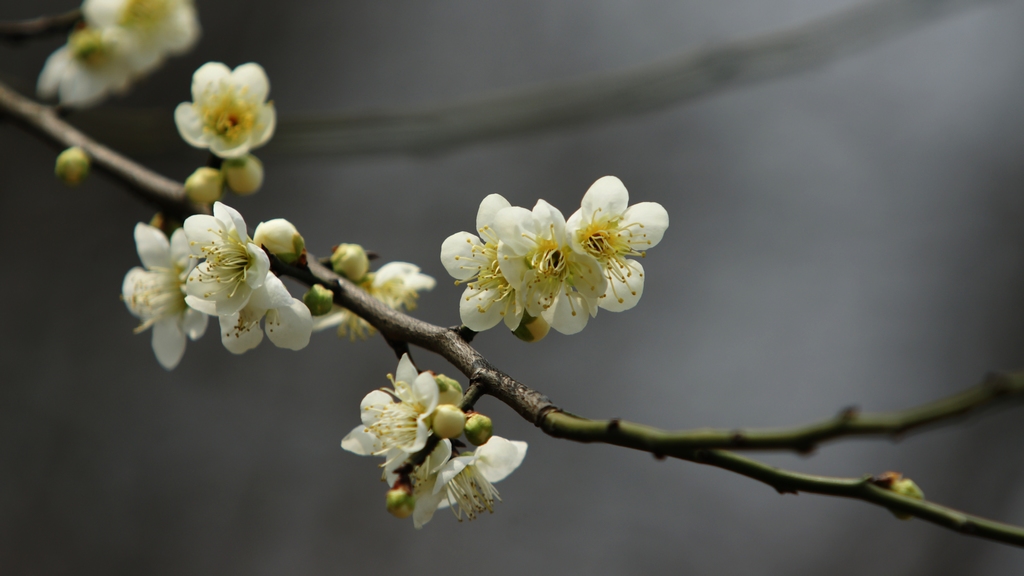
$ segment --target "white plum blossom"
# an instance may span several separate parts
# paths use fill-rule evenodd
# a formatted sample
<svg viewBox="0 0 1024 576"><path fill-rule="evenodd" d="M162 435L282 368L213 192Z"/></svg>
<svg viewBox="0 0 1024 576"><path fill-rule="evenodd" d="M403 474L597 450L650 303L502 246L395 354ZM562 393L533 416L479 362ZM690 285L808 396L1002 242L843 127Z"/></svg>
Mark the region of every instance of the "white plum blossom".
<svg viewBox="0 0 1024 576"><path fill-rule="evenodd" d="M263 340L263 331L260 327L260 321L265 317L265 326L268 337L276 346L293 350L299 350L308 346L312 328L312 317L310 311L302 301L292 297L282 282L272 273L268 273L262 286L254 290L246 306L236 313L219 316L222 342L229 351L236 354L241 354L256 347Z"/></svg>
<svg viewBox="0 0 1024 576"><path fill-rule="evenodd" d="M187 302L189 306L207 314L221 316L236 314L245 307L254 291L262 286L267 278L270 266L269 259L265 252L249 238L243 217L235 210L217 201L213 207L213 215L194 215L185 220L183 228L193 254L197 257L206 259L189 273L185 289Z"/></svg>
<svg viewBox="0 0 1024 576"><path fill-rule="evenodd" d="M122 296L129 311L142 321L135 333L153 328L152 347L159 363L170 371L180 362L185 349L186 337L195 340L202 336L207 326L207 316L186 306L183 286L194 263L183 230L179 229L173 233L170 240L159 229L139 222L135 228L134 234L137 250L144 267L133 267L125 276L122 288Z"/></svg>
<svg viewBox="0 0 1024 576"><path fill-rule="evenodd" d="M175 110L175 123L182 138L191 145L198 148L209 148L212 153L222 158L237 158L266 143L273 134L276 123L276 113L273 103L266 100L269 89L269 82L263 68L255 63L247 63L230 70L224 63L210 62L197 69L193 76L191 89L193 101L180 103Z"/></svg>
<svg viewBox="0 0 1024 576"><path fill-rule="evenodd" d="M421 273L418 266L405 262L391 262L383 266L375 272L367 273L358 286L392 309L412 311L416 309L419 292L432 290L436 284L434 277ZM313 319L313 331L319 331L337 326L339 338L348 336L351 341L367 338L377 332L371 325L348 309L336 306L330 313Z"/></svg>
<svg viewBox="0 0 1024 576"><path fill-rule="evenodd" d="M515 289L526 312L535 317L541 317L554 329L564 334L575 334L585 327L590 316L597 315L597 300L606 291L607 283L602 266L594 257L573 250L566 235L565 219L561 212L543 200L539 200L532 211L517 207L504 208L496 213L494 227L501 242L498 248L498 260L501 273Z"/></svg>
<svg viewBox="0 0 1024 576"><path fill-rule="evenodd" d="M360 455L387 455L387 464L423 449L430 434L429 419L438 405L439 389L431 372L418 373L407 353L403 354L394 375L388 375L394 389L385 388L371 392L364 397L360 407L362 424L351 431L342 441L341 448Z"/></svg>
<svg viewBox="0 0 1024 576"><path fill-rule="evenodd" d="M501 500L493 484L504 479L520 465L525 457L528 443L520 441L511 441L498 436L492 436L487 443L477 447L475 451L452 458L439 469L433 488L435 494L444 494L447 498L439 503L440 508L451 506L454 514L460 521L464 513L469 521L474 519L477 514L484 511L493 512L494 500Z"/></svg>
<svg viewBox="0 0 1024 576"><path fill-rule="evenodd" d="M476 226L479 236L465 232L459 232L448 237L443 243L441 249L441 261L450 275L456 279L456 284L467 283L460 304L460 317L464 325L475 331L483 331L491 328L503 320L510 330L515 330L521 322L524 310L523 303L516 298L516 290L504 276L499 266L498 251L500 241L494 228L495 217L500 210L512 206L505 198L497 194L491 194L482 201L477 213Z"/></svg>
<svg viewBox="0 0 1024 576"><path fill-rule="evenodd" d="M606 176L596 181L586 192L580 209L566 221L566 231L574 251L591 256L601 264L608 288L598 299L599 307L612 311L622 311L634 307L643 293L644 281L644 269L639 262L627 257L645 257L645 250L660 243L669 222L667 211L659 203L645 202L628 206L628 192L620 180L613 176Z"/></svg>
<svg viewBox="0 0 1024 576"><path fill-rule="evenodd" d="M41 98L50 99L57 98L61 105L76 107L94 106L109 94L122 92L128 88L134 74L125 46L127 40L121 30L115 28L99 29L86 26L78 28L70 34L67 44L55 51L46 61L37 82L37 93Z"/></svg>
<svg viewBox="0 0 1024 576"><path fill-rule="evenodd" d="M70 33L67 43L48 58L38 79L37 92L41 98L58 98L61 105L79 107L94 105L110 94L124 92L132 81L156 68L167 55L180 54L193 46L198 38L200 29L192 0L85 0L82 6L83 22Z"/></svg>
<svg viewBox="0 0 1024 576"><path fill-rule="evenodd" d="M150 71L160 64L166 56L180 54L190 49L198 40L200 29L195 8L192 0L85 0L82 6L83 16L90 25L102 29L121 29L125 55L134 74L142 74Z"/></svg>

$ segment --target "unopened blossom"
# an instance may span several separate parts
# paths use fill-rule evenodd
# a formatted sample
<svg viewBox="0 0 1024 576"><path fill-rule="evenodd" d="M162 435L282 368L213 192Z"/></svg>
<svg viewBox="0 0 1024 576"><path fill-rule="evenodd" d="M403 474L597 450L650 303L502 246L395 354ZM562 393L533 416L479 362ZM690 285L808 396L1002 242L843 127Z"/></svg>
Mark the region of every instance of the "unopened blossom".
<svg viewBox="0 0 1024 576"><path fill-rule="evenodd" d="M213 207L213 215L193 215L184 222L183 228L193 255L206 259L189 273L186 285L186 301L189 306L207 314L220 316L236 314L245 307L254 291L263 285L268 275L270 264L266 253L249 238L243 217L235 210L217 201Z"/></svg>
<svg viewBox="0 0 1024 576"><path fill-rule="evenodd" d="M420 267L404 262L390 262L375 272L366 274L358 286L392 309L412 311L416 309L419 292L432 290L436 283L434 278L420 272ZM366 339L377 331L364 320L345 308L335 307L331 313L314 319L314 332L337 326L339 337L349 336L349 340Z"/></svg>
<svg viewBox="0 0 1024 576"><path fill-rule="evenodd" d="M613 176L606 176L596 181L586 192L580 209L566 221L566 231L574 251L591 256L600 263L608 283L607 289L598 300L599 307L612 311L622 311L634 307L643 293L644 271L642 265L631 257L645 257L645 251L660 242L669 224L668 212L658 203L644 202L628 206L628 192L620 180Z"/></svg>
<svg viewBox="0 0 1024 576"><path fill-rule="evenodd" d="M487 330L503 320L510 330L515 330L523 318L524 306L516 297L516 291L502 273L498 260L499 239L494 228L494 218L499 211L512 205L499 194L491 194L482 201L478 210L476 221L477 235L466 232L459 232L450 236L441 245L441 261L450 275L456 279L456 284L466 283L466 288L460 301L460 317L464 325L475 331Z"/></svg>
<svg viewBox="0 0 1024 576"><path fill-rule="evenodd" d="M394 375L388 375L394 389L383 388L369 393L362 400L360 408L362 424L354 429L342 441L342 448L360 455L388 455L388 462L392 462L402 457L402 453L411 454L423 448L430 433L429 419L438 405L439 390L432 374L428 372L418 373L407 353L403 354Z"/></svg>
<svg viewBox="0 0 1024 576"><path fill-rule="evenodd" d="M168 370L173 369L180 361L185 350L186 336L194 341L202 336L207 326L207 316L186 306L183 287L194 262L183 230L179 229L173 233L170 240L157 228L139 222L134 231L137 250L144 267L135 267L126 274L122 288L122 296L129 311L142 321L135 333L153 328L152 347L159 363Z"/></svg>
<svg viewBox="0 0 1024 576"><path fill-rule="evenodd" d="M180 54L190 49L199 38L200 28L193 0L85 0L82 5L83 17L92 26L102 29L118 29L125 45L125 55L134 74L142 74L150 71L161 63L166 56Z"/></svg>
<svg viewBox="0 0 1024 576"><path fill-rule="evenodd" d="M88 26L84 26L75 29L70 35L67 44L55 51L46 61L37 82L37 94L46 100L56 98L62 106L85 107L95 105L111 93L120 93L127 89L133 77L134 73L126 45L127 41L123 32L115 28L100 29Z"/></svg>
<svg viewBox="0 0 1024 576"><path fill-rule="evenodd" d="M263 338L264 333L259 322L265 318L264 324L267 335L276 346L293 350L300 350L308 345L312 329L312 316L306 305L300 300L292 297L279 278L272 273L268 273L263 284L253 291L247 305L236 313L219 316L222 342L229 351L236 354L241 354L259 345Z"/></svg>
<svg viewBox="0 0 1024 576"><path fill-rule="evenodd" d="M498 436L493 436L484 444L477 447L475 451L452 458L439 470L433 489L436 494L445 494L446 498L439 504L440 508L451 506L454 514L461 521L463 513L470 520L475 519L476 515L484 511L493 512L495 499L500 501L499 493L493 484L504 479L520 465L525 457L528 443L520 441L511 441Z"/></svg>
<svg viewBox="0 0 1024 576"><path fill-rule="evenodd" d="M212 153L224 159L236 158L246 155L249 151L265 144L273 134L276 122L276 115L273 103L266 100L269 89L269 82L263 68L255 63L243 64L232 70L221 62L210 62L197 69L193 76L191 89L193 101L180 103L175 110L175 123L182 138L191 145L198 148L209 148Z"/></svg>
<svg viewBox="0 0 1024 576"><path fill-rule="evenodd" d="M607 282L600 264L594 257L574 251L567 236L564 215L544 200L539 200L532 211L517 207L504 208L495 215L494 227L501 242L498 247L498 261L501 273L515 289L527 313L535 317L542 317L552 328L564 334L575 334L585 327L590 316L596 315L598 298L606 292Z"/></svg>

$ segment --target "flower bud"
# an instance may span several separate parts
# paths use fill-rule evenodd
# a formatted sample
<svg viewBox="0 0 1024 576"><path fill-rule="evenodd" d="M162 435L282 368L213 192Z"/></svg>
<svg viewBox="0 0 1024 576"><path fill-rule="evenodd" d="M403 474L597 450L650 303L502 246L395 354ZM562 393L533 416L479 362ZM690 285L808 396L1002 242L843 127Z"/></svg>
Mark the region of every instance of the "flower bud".
<svg viewBox="0 0 1024 576"><path fill-rule="evenodd" d="M303 296L303 301L313 316L322 316L329 313L332 309L334 292L316 283Z"/></svg>
<svg viewBox="0 0 1024 576"><path fill-rule="evenodd" d="M304 240L293 224L284 219L279 218L258 224L254 234L253 243L264 247L283 261L290 264L296 262L305 250Z"/></svg>
<svg viewBox="0 0 1024 576"><path fill-rule="evenodd" d="M367 273L369 269L369 260L365 251L359 244L341 244L335 248L330 259L334 272L344 276L352 282L360 282Z"/></svg>
<svg viewBox="0 0 1024 576"><path fill-rule="evenodd" d="M223 194L224 184L224 179L222 174L219 170L208 167L201 167L194 171L185 181L185 192L189 199L198 203L210 204L220 199Z"/></svg>
<svg viewBox="0 0 1024 576"><path fill-rule="evenodd" d="M407 518L412 514L415 508L415 498L406 487L397 487L388 491L386 497L386 504L388 512L399 518Z"/></svg>
<svg viewBox="0 0 1024 576"><path fill-rule="evenodd" d="M227 185L230 190L239 195L247 195L256 192L262 185L264 177L264 169L261 161L250 153L242 157L225 160L222 166L222 171Z"/></svg>
<svg viewBox="0 0 1024 576"><path fill-rule="evenodd" d="M542 340L548 333L550 329L550 325L542 318L532 316L525 312L518 327L512 332L516 337L525 342L536 342Z"/></svg>
<svg viewBox="0 0 1024 576"><path fill-rule="evenodd" d="M474 445L479 446L484 444L490 439L493 434L493 426L490 418L479 413L473 413L467 420L464 429L465 435L468 441Z"/></svg>
<svg viewBox="0 0 1024 576"><path fill-rule="evenodd" d="M907 497L920 500L924 500L924 493L910 478L901 478L892 482L890 489L897 493ZM908 520L912 518L912 515L898 512L893 512L896 517L902 520Z"/></svg>
<svg viewBox="0 0 1024 576"><path fill-rule="evenodd" d="M451 404L441 404L435 409L432 426L433 432L442 438L455 438L462 434L466 421L466 417L462 410Z"/></svg>
<svg viewBox="0 0 1024 576"><path fill-rule="evenodd" d="M65 184L69 186L77 186L88 176L91 165L91 161L89 157L82 148L75 146L67 149L60 153L57 158L55 168L55 175Z"/></svg>
<svg viewBox="0 0 1024 576"><path fill-rule="evenodd" d="M463 392L460 384L455 380L442 374L434 376L439 390L439 404L458 404L462 398Z"/></svg>

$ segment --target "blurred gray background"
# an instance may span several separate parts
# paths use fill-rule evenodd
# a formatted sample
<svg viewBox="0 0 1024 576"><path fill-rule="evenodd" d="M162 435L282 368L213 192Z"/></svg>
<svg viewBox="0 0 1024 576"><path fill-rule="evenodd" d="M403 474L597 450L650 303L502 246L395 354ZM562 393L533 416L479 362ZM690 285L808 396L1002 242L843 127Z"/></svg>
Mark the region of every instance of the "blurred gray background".
<svg viewBox="0 0 1024 576"><path fill-rule="evenodd" d="M1024 3L1003 1L954 15L811 72L736 90L644 116L475 145L431 156L299 157L270 145L258 152L267 168L266 187L255 197L228 199L250 223L284 216L299 226L314 254L342 241L361 243L389 259L415 262L439 281L415 315L444 326L458 323L457 294L438 260L440 242L455 231L472 228L479 199L496 192L525 207L544 197L570 215L593 180L608 173L621 177L635 201L660 201L673 222L663 243L648 254L646 293L636 310L620 314L602 312L581 334L528 345L495 328L474 343L497 365L573 412L596 418L619 417L669 428L790 425L825 417L853 403L867 410L900 409L958 391L993 369L1020 368L1024 354ZM550 439L492 398L479 403L501 435L530 443L525 465L498 486L503 499L496 512L467 525L442 512L421 532L385 513L376 462L340 451L338 440L358 422L358 401L396 368L393 354L380 338L355 345L324 332L298 354L264 345L238 358L222 348L213 325L173 373L162 370L118 297L123 274L137 263L131 228L153 212L102 174L70 190L51 177L55 150L15 126L0 122L0 233L7 255L0 346L0 572L6 574L344 574L370 573L523 574L574 573L1003 575L1021 572L1024 556L1016 549L963 536L862 503L809 495L791 496L727 472L615 448ZM188 99L191 73L205 61L260 62L268 73L279 115L380 108L441 102L666 59L682 50L789 27L855 4L852 0L318 2L226 1L197 3L204 32L200 44L107 108L167 108ZM897 469L913 478L937 502L1018 525L1024 524L1024 420L1019 409L1002 409L902 441L852 440L827 445L812 456L764 455L773 464L811 473L851 476ZM0 47L0 78L28 90L61 38ZM179 181L206 158L180 141L169 155L123 150ZM0 18L27 17L74 7L60 0L3 0ZM439 357L419 351L420 366L453 373Z"/></svg>

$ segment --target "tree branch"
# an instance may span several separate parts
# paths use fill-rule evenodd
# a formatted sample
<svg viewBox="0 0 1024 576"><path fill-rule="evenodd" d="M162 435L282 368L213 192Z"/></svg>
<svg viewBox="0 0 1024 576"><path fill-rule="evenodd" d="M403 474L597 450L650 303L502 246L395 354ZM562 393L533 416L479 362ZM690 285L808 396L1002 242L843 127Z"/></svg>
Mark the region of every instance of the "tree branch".
<svg viewBox="0 0 1024 576"><path fill-rule="evenodd" d="M563 412L544 395L495 368L464 339L462 327L446 328L427 323L392 309L332 271L309 254L307 267L289 265L272 256L271 263L275 273L292 277L309 285L320 283L334 292L334 301L368 321L390 341L415 345L440 355L470 379L470 385L461 405L469 410L483 393L495 397L550 435L585 442L601 442L650 452L657 457L669 456L725 469L768 484L781 493L805 492L857 499L967 534L1024 547L1024 529L969 515L929 502L908 498L873 482L870 476L859 479L821 477L777 469L755 460L707 446L734 445L738 447L805 449L822 441L850 435L879 434L890 435L953 418L975 408L1020 393L1024 387L1024 373L988 377L981 385L945 399L903 412L862 416L848 410L838 418L786 431L753 431L741 433L744 440L737 445L736 431L702 430L672 433L617 420L593 421ZM181 185L157 174L92 141L56 116L52 109L31 102L0 84L0 109L18 119L29 129L61 145L81 145L103 162L102 166L112 175L124 181L139 197L154 203L165 201L180 210L179 215L205 212L205 207L184 203ZM408 459L405 471L425 459L438 440Z"/></svg>
<svg viewBox="0 0 1024 576"><path fill-rule="evenodd" d="M16 21L0 21L0 40L6 40L12 42L19 42L31 38L64 33L68 33L82 17L81 9L75 9L58 15L44 16L26 20Z"/></svg>
<svg viewBox="0 0 1024 576"><path fill-rule="evenodd" d="M183 185L150 170L90 138L59 117L55 108L39 104L19 94L4 84L0 82L0 114L10 117L29 131L43 138L60 149L75 146L81 147L91 158L94 166L124 182L135 195L158 208L167 215L181 219L195 213L209 213L209 209L202 205L188 201L185 196Z"/></svg>

